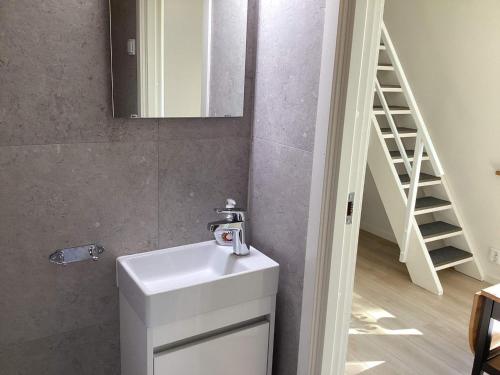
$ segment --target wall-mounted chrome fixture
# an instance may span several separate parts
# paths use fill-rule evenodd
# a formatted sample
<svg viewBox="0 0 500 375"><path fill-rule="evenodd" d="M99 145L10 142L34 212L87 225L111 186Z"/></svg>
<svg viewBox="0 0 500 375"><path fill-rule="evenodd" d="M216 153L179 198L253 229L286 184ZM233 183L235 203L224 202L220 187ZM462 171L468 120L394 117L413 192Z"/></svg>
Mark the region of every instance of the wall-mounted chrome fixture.
<svg viewBox="0 0 500 375"><path fill-rule="evenodd" d="M128 39L127 42L127 51L128 55L133 56L137 55L136 54L136 40L134 39Z"/></svg>
<svg viewBox="0 0 500 375"><path fill-rule="evenodd" d="M90 244L88 245L61 249L57 250L49 256L49 261L53 263L61 265L65 265L70 263L82 261L86 260L90 260L97 261L100 255L104 252L104 248L96 244Z"/></svg>

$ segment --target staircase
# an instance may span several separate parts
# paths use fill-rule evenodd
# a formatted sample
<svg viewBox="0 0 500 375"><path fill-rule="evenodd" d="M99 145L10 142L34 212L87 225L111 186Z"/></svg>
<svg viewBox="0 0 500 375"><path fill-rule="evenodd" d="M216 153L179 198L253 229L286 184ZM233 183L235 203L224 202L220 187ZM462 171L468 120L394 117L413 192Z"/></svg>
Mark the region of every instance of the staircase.
<svg viewBox="0 0 500 375"><path fill-rule="evenodd" d="M368 164L373 176L400 249L400 261L406 264L412 282L438 295L443 294L443 289L437 271L452 267L471 277L482 280L483 274L474 254L475 250L465 229L448 185L445 174L396 52L385 25L382 23L381 43L379 47L379 60L375 82L375 91L368 159Z"/></svg>

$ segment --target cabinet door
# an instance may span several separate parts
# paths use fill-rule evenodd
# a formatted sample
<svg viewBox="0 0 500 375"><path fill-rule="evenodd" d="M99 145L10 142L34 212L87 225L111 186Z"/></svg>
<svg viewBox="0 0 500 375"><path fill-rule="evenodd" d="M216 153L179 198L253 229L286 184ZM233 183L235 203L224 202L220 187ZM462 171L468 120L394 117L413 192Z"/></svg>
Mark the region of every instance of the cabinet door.
<svg viewBox="0 0 500 375"><path fill-rule="evenodd" d="M269 322L265 322L233 331L156 354L154 358L154 375L160 375L266 375L267 369L267 362L269 327Z"/></svg>

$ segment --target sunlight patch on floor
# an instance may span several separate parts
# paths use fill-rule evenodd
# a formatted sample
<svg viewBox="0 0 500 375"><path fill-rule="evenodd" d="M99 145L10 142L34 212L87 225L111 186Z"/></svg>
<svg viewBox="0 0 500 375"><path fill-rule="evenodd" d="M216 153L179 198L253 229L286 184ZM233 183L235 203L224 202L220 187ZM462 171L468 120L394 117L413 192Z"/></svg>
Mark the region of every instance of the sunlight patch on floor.
<svg viewBox="0 0 500 375"><path fill-rule="evenodd" d="M347 375L355 375L360 374L375 367L385 363L385 361L363 361L355 362L357 361L346 362L346 366L345 373Z"/></svg>
<svg viewBox="0 0 500 375"><path fill-rule="evenodd" d="M375 306L366 301L358 295L354 294L353 302L351 327L349 330L349 335L423 335L423 333L417 329L411 328L401 327L397 318L392 314L384 309Z"/></svg>

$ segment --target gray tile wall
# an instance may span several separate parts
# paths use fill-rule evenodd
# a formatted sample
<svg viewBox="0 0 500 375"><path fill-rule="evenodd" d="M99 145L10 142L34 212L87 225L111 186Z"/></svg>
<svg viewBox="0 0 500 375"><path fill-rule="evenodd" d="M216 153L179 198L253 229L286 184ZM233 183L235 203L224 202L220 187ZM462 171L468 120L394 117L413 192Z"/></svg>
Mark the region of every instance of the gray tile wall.
<svg viewBox="0 0 500 375"><path fill-rule="evenodd" d="M97 0L41 1L5 0L0 2L0 202L0 372L6 375L36 374L111 375L120 373L117 292L115 285L114 264L116 256L211 238L205 227L207 221L215 219L213 208L222 204L229 194L244 203L247 198L250 132L252 122L255 43L255 22L250 24L246 81L245 117L239 119L179 120L120 120L111 118L107 1ZM100 241L106 249L104 257L96 263L83 263L62 267L49 264L47 258L52 249L93 242ZM251 19L255 21L255 3L249 9Z"/></svg>
<svg viewBox="0 0 500 375"><path fill-rule="evenodd" d="M276 340L273 375L296 375L298 351L308 208L312 166L312 156L316 115L324 10L324 0L292 0L288 1L261 1L259 10L254 119L249 195L250 222L252 227L252 244L280 263L280 278L277 302L277 315Z"/></svg>
<svg viewBox="0 0 500 375"><path fill-rule="evenodd" d="M241 114L241 104L244 99L244 84L240 79L245 69L245 41L247 22L247 10L244 5L248 0L217 0L212 3L211 48L210 87L209 110L210 116L220 116ZM230 97L225 93L231 92Z"/></svg>

